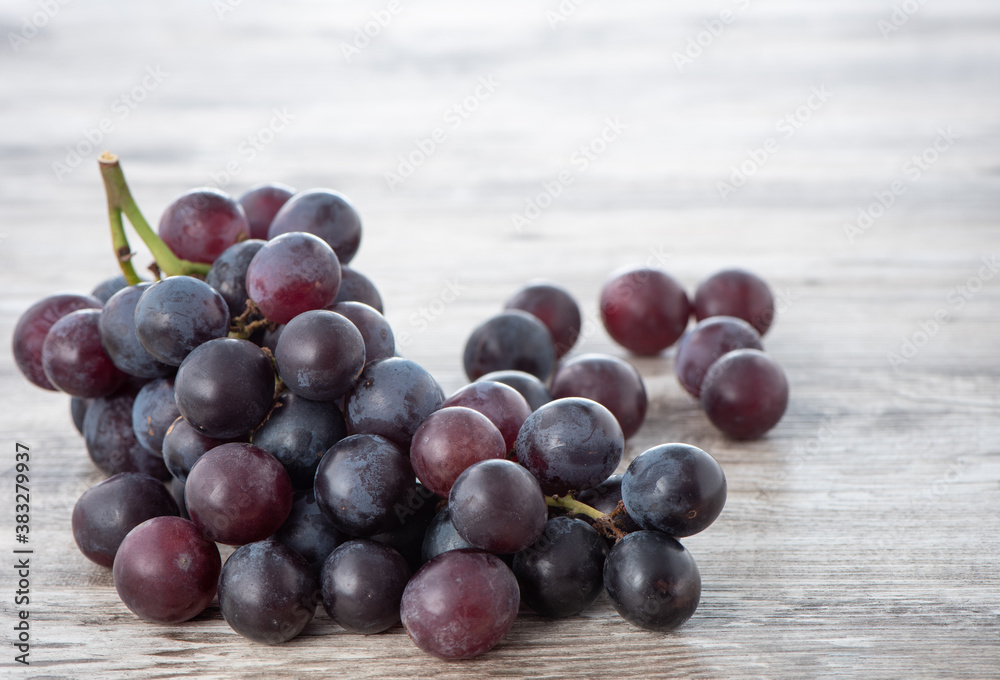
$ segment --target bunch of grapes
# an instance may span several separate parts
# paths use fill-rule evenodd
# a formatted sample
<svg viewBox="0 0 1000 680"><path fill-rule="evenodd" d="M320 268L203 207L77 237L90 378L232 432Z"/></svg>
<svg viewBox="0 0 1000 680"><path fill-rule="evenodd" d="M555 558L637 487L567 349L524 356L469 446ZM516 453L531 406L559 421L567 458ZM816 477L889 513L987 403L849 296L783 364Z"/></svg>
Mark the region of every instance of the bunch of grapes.
<svg viewBox="0 0 1000 680"><path fill-rule="evenodd" d="M569 617L589 607L603 590L624 619L647 630L668 631L688 620L698 605L702 585L695 560L677 539L702 531L720 515L726 500L726 475L709 453L683 443L655 446L636 457L623 475L616 475L626 443L646 418L647 397L641 376L627 361L597 353L565 358L580 336L581 311L570 293L554 283L529 283L508 300L505 310L473 330L462 357L470 383L447 398L429 371L399 355L375 284L348 265L361 244L361 219L351 202L336 191L263 184L235 200L217 190L193 189L170 204L160 220L158 237L145 226L116 164L102 158L116 243L124 275L100 283L90 295L54 294L26 310L14 332L14 357L25 377L39 387L71 394L71 411L91 459L109 477L80 496L72 515L73 536L85 557L112 570L117 593L128 608L147 621L177 623L194 617L216 600L229 626L251 640L272 644L292 639L311 621L319 603L339 626L359 634L379 633L401 622L418 648L444 659L470 658L488 651L506 635L522 605L545 617ZM677 340L691 315L685 294L617 283L611 280L601 300L606 326L613 337L637 353L657 352ZM750 380L739 351L725 354L737 330L704 331L715 319L745 332L737 318L712 316L689 333L677 357L691 357L692 376L710 364L700 394L730 395L729 384ZM139 281L130 264L117 205L157 256L156 281ZM670 317L672 339L665 343L660 316L631 312L648 294ZM708 295L705 316L741 310L711 311L727 294ZM218 545L236 547L223 565Z"/></svg>

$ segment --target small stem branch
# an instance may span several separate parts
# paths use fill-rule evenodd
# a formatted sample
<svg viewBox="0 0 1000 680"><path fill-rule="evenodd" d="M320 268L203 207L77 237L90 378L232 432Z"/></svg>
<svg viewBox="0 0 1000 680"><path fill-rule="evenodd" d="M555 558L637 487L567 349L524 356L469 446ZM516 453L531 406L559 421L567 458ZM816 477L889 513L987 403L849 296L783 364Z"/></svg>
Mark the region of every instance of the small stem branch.
<svg viewBox="0 0 1000 680"><path fill-rule="evenodd" d="M124 274L130 283L137 283L139 279L131 265L126 266L122 261L122 251L130 253L121 218L123 212L139 236L150 250L160 271L168 276L179 275L206 275L210 268L209 264L192 262L178 258L151 228L139 209L128 187L117 156L105 151L98 159L99 166L107 195L113 242Z"/></svg>
<svg viewBox="0 0 1000 680"><path fill-rule="evenodd" d="M568 496L546 496L546 504L551 507L564 509L576 514L584 515L598 521L608 518L608 516L592 507L572 498Z"/></svg>

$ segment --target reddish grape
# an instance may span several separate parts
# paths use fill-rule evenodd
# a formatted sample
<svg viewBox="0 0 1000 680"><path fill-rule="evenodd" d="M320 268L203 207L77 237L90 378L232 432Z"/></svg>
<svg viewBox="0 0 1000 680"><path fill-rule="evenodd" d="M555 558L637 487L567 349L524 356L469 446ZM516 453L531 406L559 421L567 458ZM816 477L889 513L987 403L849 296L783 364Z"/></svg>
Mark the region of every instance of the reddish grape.
<svg viewBox="0 0 1000 680"><path fill-rule="evenodd" d="M249 239L235 244L226 249L213 263L206 277L206 283L219 292L225 301L232 318L240 316L246 309L249 296L247 289L246 276L249 265L256 254L265 244L265 240Z"/></svg>
<svg viewBox="0 0 1000 680"><path fill-rule="evenodd" d="M500 432L503 437L507 452L512 451L521 427L532 411L524 397L512 387L503 383L485 380L472 383L460 389L444 402L443 407L462 406L479 412L486 416Z"/></svg>
<svg viewBox="0 0 1000 680"><path fill-rule="evenodd" d="M252 187L239 197L238 202L244 210L249 226L249 239L267 240L269 228L275 216L280 209L296 192L292 187L279 183L266 183Z"/></svg>
<svg viewBox="0 0 1000 680"><path fill-rule="evenodd" d="M624 436L627 440L638 431L644 420L647 409L647 394L641 375L630 363L616 357L599 354L584 354L572 358L562 363L552 378L551 393L553 398L580 397L596 401L612 412L621 426Z"/></svg>
<svg viewBox="0 0 1000 680"><path fill-rule="evenodd" d="M675 372L682 387L697 399L700 395L702 383L711 365L724 354L737 349L763 349L758 332L748 323L739 318L728 316L714 316L702 320L682 339L675 356Z"/></svg>
<svg viewBox="0 0 1000 680"><path fill-rule="evenodd" d="M266 318L277 324L285 324L298 315L306 311L323 309L334 301L341 282L341 271L337 256L327 243L312 234L294 232L276 236L257 252L248 267L246 279L248 294Z"/></svg>
<svg viewBox="0 0 1000 680"><path fill-rule="evenodd" d="M575 345L580 333L582 320L578 304L569 292L558 284L546 282L533 282L520 289L506 302L505 309L518 309L529 313L536 317L548 328L554 341L557 359L563 357Z"/></svg>
<svg viewBox="0 0 1000 680"><path fill-rule="evenodd" d="M476 379L476 383L488 381L501 383L509 386L516 390L524 397L532 411L551 401L552 397L545 384L534 375L518 370L502 370L488 373Z"/></svg>
<svg viewBox="0 0 1000 680"><path fill-rule="evenodd" d="M693 309L698 321L715 316L733 316L744 320L754 327L762 337L772 325L775 314L775 306L773 296L766 282L758 276L748 271L737 269L729 269L718 272L699 284L694 296Z"/></svg>
<svg viewBox="0 0 1000 680"><path fill-rule="evenodd" d="M610 336L622 346L639 355L655 355L675 343L685 330L691 313L691 306L683 287L672 277L663 271L642 267L635 267L614 274L603 287L600 297L600 309L603 323Z"/></svg>
<svg viewBox="0 0 1000 680"><path fill-rule="evenodd" d="M727 353L711 366L703 382L700 399L703 408L710 421L732 439L755 439L762 436L779 422L787 407L789 396L789 386L783 370L776 362L763 352L753 349L743 349Z"/></svg>
<svg viewBox="0 0 1000 680"><path fill-rule="evenodd" d="M47 297L28 308L19 319L13 333L13 356L18 367L24 376L34 384L48 390L57 391L45 375L42 365L42 349L45 337L54 323L71 312L83 309L102 309L102 303L95 297L72 294L58 294Z"/></svg>
<svg viewBox="0 0 1000 680"><path fill-rule="evenodd" d="M167 468L172 476L181 482L185 481L192 466L203 454L219 445L236 441L248 441L248 436L234 439L216 439L201 434L182 417L178 417L168 429L164 436L162 446L163 459Z"/></svg>
<svg viewBox="0 0 1000 680"><path fill-rule="evenodd" d="M188 191L176 198L164 211L159 224L158 231L160 238L179 258L201 263L211 263L228 247L249 236L250 228L243 208L226 193L212 188L201 188Z"/></svg>
<svg viewBox="0 0 1000 680"><path fill-rule="evenodd" d="M140 618L157 623L179 623L190 619L202 612L214 598L221 569L221 559L217 546L203 537L193 523L180 517L162 516L147 520L133 529L122 542L114 559L113 572L115 587L124 604Z"/></svg>
<svg viewBox="0 0 1000 680"><path fill-rule="evenodd" d="M127 375L116 367L102 346L98 324L101 311L96 309L83 309L68 314L52 325L44 341L41 356L43 369L50 384L73 396L85 398L103 397L111 394L126 382Z"/></svg>
<svg viewBox="0 0 1000 680"><path fill-rule="evenodd" d="M340 193L327 189L312 189L297 194L284 204L275 216L268 230L268 240L290 232L306 232L318 236L331 246L341 263L348 264L357 252L360 243L362 231L360 217L353 205Z"/></svg>
<svg viewBox="0 0 1000 680"><path fill-rule="evenodd" d="M414 472L422 483L437 495L447 496L456 478L473 463L494 458L504 458L508 450L502 436L496 427L487 417L472 409L461 407L447 407L430 414L417 429L412 439L410 457Z"/></svg>

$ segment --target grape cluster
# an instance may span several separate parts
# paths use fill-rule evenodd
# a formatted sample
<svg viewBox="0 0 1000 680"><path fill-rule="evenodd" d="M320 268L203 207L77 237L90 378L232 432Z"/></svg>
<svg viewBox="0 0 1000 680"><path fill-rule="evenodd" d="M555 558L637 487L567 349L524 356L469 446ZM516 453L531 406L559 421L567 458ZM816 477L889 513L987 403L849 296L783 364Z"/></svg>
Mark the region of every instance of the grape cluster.
<svg viewBox="0 0 1000 680"><path fill-rule="evenodd" d="M720 515L726 500L726 475L710 454L687 444L662 444L642 453L618 476L626 444L647 417L647 394L641 375L629 362L602 353L567 356L581 335L581 310L567 290L551 282L529 282L469 335L462 358L470 383L447 397L429 371L397 353L378 289L348 264L361 243L361 220L351 202L324 188L301 192L276 184L256 187L237 200L215 190L192 189L168 206L160 222L160 237L178 256L210 266L206 276L173 275L149 283L110 278L88 295L54 295L35 304L18 320L13 353L22 373L37 386L70 394L72 415L94 463L109 477L81 495L72 516L73 535L84 556L111 570L122 602L143 620L176 623L195 617L217 598L223 617L241 636L271 645L301 633L320 605L341 627L359 634L378 633L401 623L417 647L444 659L470 658L488 651L505 636L522 605L545 617L568 617L587 609L603 590L623 618L644 629L668 632L690 618L702 592L698 566L678 540L704 530ZM676 281L660 271L635 269L612 278L601 295L601 313L610 336L637 354L655 354L682 337L692 311L703 320L683 338L676 365L683 386L702 399L710 418L735 436L757 436L770 427L779 395L758 338L770 321L758 286L729 280L702 285L692 304ZM745 386L763 406L748 417ZM236 548L223 564L218 544Z"/></svg>

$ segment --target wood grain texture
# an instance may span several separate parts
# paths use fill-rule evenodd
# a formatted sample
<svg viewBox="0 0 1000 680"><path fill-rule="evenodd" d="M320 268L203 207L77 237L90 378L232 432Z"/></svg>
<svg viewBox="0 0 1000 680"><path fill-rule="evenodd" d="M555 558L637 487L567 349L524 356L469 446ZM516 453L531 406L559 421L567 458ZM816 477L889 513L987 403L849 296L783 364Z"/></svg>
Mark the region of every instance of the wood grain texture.
<svg viewBox="0 0 1000 680"><path fill-rule="evenodd" d="M685 542L703 570L704 596L696 615L673 635L645 633L621 621L604 597L581 616L552 623L526 612L496 650L470 663L442 663L419 652L399 629L373 637L350 636L321 613L301 637L277 648L251 644L230 630L215 607L182 627L141 624L116 598L108 571L87 562L74 547L68 522L75 499L99 478L70 422L67 399L29 386L0 352L1 549L9 558L13 543L13 446L25 442L32 453L31 667L13 665L14 571L0 568L0 663L3 678L326 678L606 677L763 678L1000 678L1000 324L1000 279L991 266L1000 254L1000 19L996 3L972 0L926 3L895 25L889 1L585 2L552 26L559 3L408 1L367 47L347 61L342 48L384 3L238 3L221 18L210 3L67 3L23 46L0 45L0 336L9 340L16 318L33 301L58 290L85 290L114 271L95 156L104 147L116 152L150 221L182 190L213 183L237 194L260 180L338 188L359 205L367 231L355 266L378 282L404 353L429 368L449 393L464 384L459 356L468 332L528 278L555 278L578 296L589 320L579 351L606 351L633 360L648 382L650 418L629 445L628 457L664 441L686 441L712 452L726 468L731 497L717 525ZM627 357L596 324L596 295L610 270L641 261L665 267L690 288L721 266L744 265L769 279L782 301L766 346L788 371L793 399L783 422L763 441L736 444L721 437L675 383L670 352L653 360ZM573 179L520 234L511 219L565 170ZM394 190L384 176L438 127L446 136ZM77 169L59 178L52 167L106 118L112 126ZM724 201L717 185L773 138L765 163ZM40 6L21 0L0 6L0 35L18 34ZM674 59L726 9L732 21L681 69ZM897 196L863 232L850 241L843 230L897 182ZM617 118L624 127L584 168L575 154ZM270 124L276 108L292 118L251 160L246 140ZM162 77L133 110L120 99L159 67ZM943 132L954 139L921 168L907 163L937 142ZM923 346L897 368L889 360L907 339Z"/></svg>

